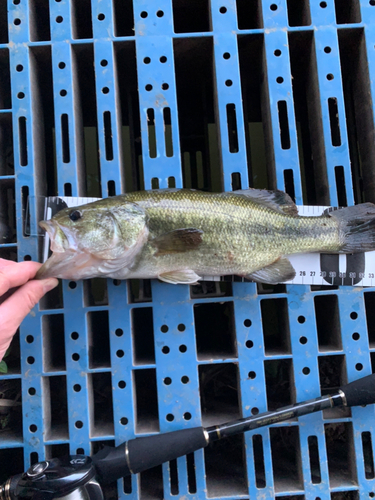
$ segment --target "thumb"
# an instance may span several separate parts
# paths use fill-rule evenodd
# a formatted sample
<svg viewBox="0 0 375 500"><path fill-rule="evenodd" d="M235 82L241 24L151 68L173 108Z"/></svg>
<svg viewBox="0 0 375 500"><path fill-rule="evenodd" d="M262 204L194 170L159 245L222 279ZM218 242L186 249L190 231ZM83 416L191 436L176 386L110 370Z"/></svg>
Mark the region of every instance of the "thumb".
<svg viewBox="0 0 375 500"><path fill-rule="evenodd" d="M0 360L8 348L14 334L23 320L31 310L46 293L54 288L58 285L58 280L54 278L43 280L33 280L20 287L20 288L1 304L0 309L1 324L0 325Z"/></svg>

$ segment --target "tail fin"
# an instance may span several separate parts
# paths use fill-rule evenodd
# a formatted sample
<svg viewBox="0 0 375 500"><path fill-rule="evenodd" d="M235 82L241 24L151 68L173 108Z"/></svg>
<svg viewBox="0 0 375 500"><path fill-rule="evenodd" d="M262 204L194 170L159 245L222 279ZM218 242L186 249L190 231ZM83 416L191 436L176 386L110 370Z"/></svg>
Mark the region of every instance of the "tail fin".
<svg viewBox="0 0 375 500"><path fill-rule="evenodd" d="M337 219L340 224L340 228L344 237L344 242L340 252L347 253L354 253L375 250L375 205L371 203L364 203L362 204L345 208L330 212L329 216Z"/></svg>

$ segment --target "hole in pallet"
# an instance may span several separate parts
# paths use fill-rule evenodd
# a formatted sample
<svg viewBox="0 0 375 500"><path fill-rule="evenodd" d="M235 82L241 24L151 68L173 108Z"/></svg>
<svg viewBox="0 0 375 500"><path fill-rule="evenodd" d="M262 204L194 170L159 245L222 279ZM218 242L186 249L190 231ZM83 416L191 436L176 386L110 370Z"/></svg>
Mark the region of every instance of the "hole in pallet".
<svg viewBox="0 0 375 500"><path fill-rule="evenodd" d="M171 116L171 112L169 107L165 107L163 110L164 135L165 145L165 153L167 157L173 157L173 146L172 133Z"/></svg>
<svg viewBox="0 0 375 500"><path fill-rule="evenodd" d="M302 468L300 447L299 430L297 426L291 426L287 427L270 428L270 436L272 455L273 472L275 492L277 493L285 491L301 490L303 487Z"/></svg>
<svg viewBox="0 0 375 500"><path fill-rule="evenodd" d="M27 136L26 121L26 117L21 116L23 117L19 117L18 123L19 131L19 157L20 165L23 166L27 166L28 162L28 155Z"/></svg>
<svg viewBox="0 0 375 500"><path fill-rule="evenodd" d="M212 282L199 281L198 285L193 285L190 289L192 298L204 298L217 297L232 296L232 284L230 281Z"/></svg>
<svg viewBox="0 0 375 500"><path fill-rule="evenodd" d="M155 116L154 109L152 108L148 108L146 114L147 112L147 122L148 138L149 154L150 158L156 158L157 154L156 139L155 120Z"/></svg>
<svg viewBox="0 0 375 500"><path fill-rule="evenodd" d="M291 145L290 146L290 141L289 124L288 119L287 102L283 100L277 102L278 110L279 123L280 131L280 135L281 145L282 149L290 149Z"/></svg>
<svg viewBox="0 0 375 500"><path fill-rule="evenodd" d="M192 0L187 3L182 0L173 0L172 4L173 8L174 33L187 33L211 31L210 22L210 16L209 11L210 9L208 0Z"/></svg>
<svg viewBox="0 0 375 500"><path fill-rule="evenodd" d="M319 452L318 441L317 436L309 436L308 438L309 456L310 466L311 480L313 484L317 484L321 483L321 476L320 463Z"/></svg>
<svg viewBox="0 0 375 500"><path fill-rule="evenodd" d="M107 372L99 373L93 373L88 375L88 384L91 402L90 409L90 435L94 437L109 435L114 435L112 391L108 389L112 386L111 373Z"/></svg>
<svg viewBox="0 0 375 500"><path fill-rule="evenodd" d="M72 0L71 5L71 14L72 18L71 20L73 36L74 39L93 39L92 22L92 17L91 0Z"/></svg>
<svg viewBox="0 0 375 500"><path fill-rule="evenodd" d="M0 163L0 176L14 175L14 160L13 137L13 130L11 118L11 114L5 113L0 115L0 154L2 159ZM1 75L0 78L0 109L2 105L7 106L6 97L2 101L1 95L2 91L1 86ZM1 49L0 52L0 76L2 71L1 62Z"/></svg>
<svg viewBox="0 0 375 500"><path fill-rule="evenodd" d="M171 495L178 495L179 493L178 472L177 464L177 460L176 459L169 461L169 469L170 481Z"/></svg>
<svg viewBox="0 0 375 500"><path fill-rule="evenodd" d="M367 328L369 342L369 346L372 350L375 346L375 292L365 292L364 295L364 299L366 316Z"/></svg>
<svg viewBox="0 0 375 500"><path fill-rule="evenodd" d="M108 305L108 296L107 283L105 279L101 278L92 278L94 279L84 280L83 283L84 299L84 303L86 307Z"/></svg>
<svg viewBox="0 0 375 500"><path fill-rule="evenodd" d="M327 423L324 427L328 462L329 480L331 488L339 487L340 489L357 483L356 466L355 468L356 460L354 449L352 422L341 422L337 423Z"/></svg>
<svg viewBox="0 0 375 500"><path fill-rule="evenodd" d="M236 435L213 443L204 449L204 453L207 493L207 497L216 497L220 496L231 497L238 495L244 495L248 494L245 462L244 461L245 452L243 435Z"/></svg>
<svg viewBox="0 0 375 500"><path fill-rule="evenodd" d="M260 301L262 318L265 349L266 355L283 354L291 354L290 336L287 299L281 299L264 299Z"/></svg>
<svg viewBox="0 0 375 500"><path fill-rule="evenodd" d="M197 353L199 360L237 357L237 349L235 337L234 315L233 302L226 302L222 303L207 303L194 305L194 314L196 334Z"/></svg>
<svg viewBox="0 0 375 500"><path fill-rule="evenodd" d="M62 160L65 164L70 162L70 153L69 132L69 119L68 115L65 113L61 115L61 130L62 152Z"/></svg>
<svg viewBox="0 0 375 500"><path fill-rule="evenodd" d="M344 167L342 166L336 166L335 168L336 190L337 192L338 206L343 207L347 207L346 186L345 180Z"/></svg>
<svg viewBox="0 0 375 500"><path fill-rule="evenodd" d="M89 344L89 368L109 367L110 363L109 327L108 311L93 311L87 313L88 338Z"/></svg>
<svg viewBox="0 0 375 500"><path fill-rule="evenodd" d="M310 9L309 0L287 0L287 4L288 22L289 26L309 26L311 23Z"/></svg>
<svg viewBox="0 0 375 500"><path fill-rule="evenodd" d="M312 32L308 31L290 33L289 38L291 71L293 76L292 80L298 149L300 161L301 176L304 202L310 204L329 204L329 193L327 176L324 137L321 118L321 110L319 102L319 89L315 42Z"/></svg>
<svg viewBox="0 0 375 500"><path fill-rule="evenodd" d="M162 466L160 465L146 471L140 473L139 484L140 494L140 498L147 499L164 500L163 483L163 479Z"/></svg>
<svg viewBox="0 0 375 500"><path fill-rule="evenodd" d="M132 320L133 353L134 361L134 365L147 364L151 364L155 363L154 337L153 322L153 311L152 307L133 308L131 312Z"/></svg>
<svg viewBox="0 0 375 500"><path fill-rule="evenodd" d="M345 355L331 355L329 356L318 356L319 375L320 385L322 395L330 394L338 389L343 385L347 383L345 360ZM323 419L334 418L349 417L351 416L351 412L350 408L342 407L336 407L323 410Z"/></svg>
<svg viewBox="0 0 375 500"><path fill-rule="evenodd" d="M152 300L151 280L127 280L128 287L128 291L129 303L151 302Z"/></svg>
<svg viewBox="0 0 375 500"><path fill-rule="evenodd" d="M17 441L22 442L22 402L21 381L18 379L9 379L0 381L0 389L3 401L10 403L12 402L12 406L4 406L4 410L0 416L1 426L2 426L1 433L1 439L3 443L7 443L8 441L17 442Z"/></svg>
<svg viewBox="0 0 375 500"><path fill-rule="evenodd" d="M174 49L177 101L179 116L178 124L183 164L183 183L184 187L218 192L222 191L222 177L220 169L220 158L214 100L213 63L213 42L211 38L199 37L186 39L182 38L174 39Z"/></svg>
<svg viewBox="0 0 375 500"><path fill-rule="evenodd" d="M337 24L361 23L361 13L360 4L359 0L335 0L336 20Z"/></svg>
<svg viewBox="0 0 375 500"><path fill-rule="evenodd" d="M266 487L266 479L264 459L263 440L262 436L258 434L252 436L252 440L253 448L255 473L256 487L261 489Z"/></svg>
<svg viewBox="0 0 375 500"><path fill-rule="evenodd" d="M136 433L142 433L159 432L159 419L157 398L156 369L139 369L133 371L133 380L134 386L136 407L135 424Z"/></svg>
<svg viewBox="0 0 375 500"><path fill-rule="evenodd" d="M58 371L62 371L66 369L65 348L65 343L64 314L54 314L52 315L43 315L42 320L43 342L43 362L45 372Z"/></svg>
<svg viewBox="0 0 375 500"><path fill-rule="evenodd" d="M11 448L0 449L0 461L1 465L0 472L0 484L4 483L11 477L19 473L25 469L23 447L13 447Z"/></svg>
<svg viewBox="0 0 375 500"><path fill-rule="evenodd" d="M100 484L102 490L103 498L106 499L113 500L118 497L117 481L114 481L110 483ZM92 441L91 446L91 453L89 452L91 456L95 454L105 447L115 447L115 440L107 440L102 440ZM78 449L76 454L85 454L83 449L81 447L81 453L78 453ZM131 478L133 476L127 476Z"/></svg>
<svg viewBox="0 0 375 500"><path fill-rule="evenodd" d="M214 425L223 423L229 420L241 417L241 410L239 401L238 382L238 365L234 363L222 363L224 364L204 365L199 365L199 372L200 394L201 401L202 419L203 425Z"/></svg>
<svg viewBox="0 0 375 500"><path fill-rule="evenodd" d="M45 447L45 451L46 459L59 458L65 457L70 454L70 450L69 445L68 443L61 443L59 444L46 445Z"/></svg>
<svg viewBox="0 0 375 500"><path fill-rule="evenodd" d="M0 244L5 243L16 243L16 211L15 188L14 180L0 180ZM26 212L26 207L23 211L23 216ZM22 226L25 232L25 225ZM24 206L24 198L22 201Z"/></svg>
<svg viewBox="0 0 375 500"><path fill-rule="evenodd" d="M319 349L321 352L338 351L342 349L341 333L339 312L338 299L337 295L319 295L314 297L315 315L317 328Z"/></svg>
<svg viewBox="0 0 375 500"><path fill-rule="evenodd" d="M338 109L337 98L328 98L328 106L330 122L331 133L331 137L332 145L337 147L341 145L341 138L339 120L339 114Z"/></svg>
<svg viewBox="0 0 375 500"><path fill-rule="evenodd" d="M289 196L293 199L291 200L295 201L295 197L294 178L294 174L292 169L285 169L284 172L284 180L285 190Z"/></svg>
<svg viewBox="0 0 375 500"><path fill-rule="evenodd" d="M229 151L232 153L236 153L239 151L238 138L237 124L236 111L235 104L226 104L227 119L228 135Z"/></svg>
<svg viewBox="0 0 375 500"><path fill-rule="evenodd" d="M64 440L69 438L68 421L67 390L65 374L53 376L43 377L42 380L44 408L44 431L46 441L53 440Z"/></svg>
<svg viewBox="0 0 375 500"><path fill-rule="evenodd" d="M133 2L130 0L113 0L114 17L114 29L116 37L123 36L134 36L134 21Z"/></svg>
<svg viewBox="0 0 375 500"><path fill-rule="evenodd" d="M293 363L292 359L276 359L272 360L268 360L264 361L265 376L266 382L267 405L269 412L283 406L286 406L295 402L293 367Z"/></svg>
<svg viewBox="0 0 375 500"><path fill-rule="evenodd" d="M123 478L123 492L127 495L132 493L132 476L130 475Z"/></svg>
<svg viewBox="0 0 375 500"><path fill-rule="evenodd" d="M262 2L258 0L252 1L251 2L244 0L236 0L237 14L237 21L239 29L252 29L263 28Z"/></svg>
<svg viewBox="0 0 375 500"><path fill-rule="evenodd" d="M242 189L241 180L241 174L237 172L236 173L232 173L231 176L232 181L231 182L232 190L234 191Z"/></svg>
<svg viewBox="0 0 375 500"><path fill-rule="evenodd" d="M105 152L106 160L108 161L112 161L113 159L113 148L112 133L111 114L109 111L105 111L103 114L104 135L105 139Z"/></svg>
<svg viewBox="0 0 375 500"><path fill-rule="evenodd" d="M372 442L372 437L370 431L362 432L362 442L364 462L365 477L368 480L374 479L375 476L374 471L374 462Z"/></svg>
<svg viewBox="0 0 375 500"><path fill-rule="evenodd" d="M366 38L364 30L360 28L338 36L339 46L340 62L347 127L347 132L352 178L349 183L353 186L355 203L374 202L375 198L374 184L375 180L375 172L373 168L375 157L375 144L370 141L366 140L366 136L373 127L372 112L370 106L366 106L364 96L371 94L371 83L368 68L368 52Z"/></svg>
<svg viewBox="0 0 375 500"><path fill-rule="evenodd" d="M115 181L111 180L107 182L107 187L108 195L109 197L114 196L116 196L116 188Z"/></svg>

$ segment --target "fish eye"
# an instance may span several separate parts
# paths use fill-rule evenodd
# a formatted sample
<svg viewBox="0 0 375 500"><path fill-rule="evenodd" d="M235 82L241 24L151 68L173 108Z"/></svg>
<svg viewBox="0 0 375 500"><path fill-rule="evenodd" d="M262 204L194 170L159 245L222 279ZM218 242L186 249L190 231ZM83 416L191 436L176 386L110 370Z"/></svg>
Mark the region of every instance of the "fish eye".
<svg viewBox="0 0 375 500"><path fill-rule="evenodd" d="M79 220L82 216L81 212L77 210L73 210L69 215L70 220L75 221Z"/></svg>

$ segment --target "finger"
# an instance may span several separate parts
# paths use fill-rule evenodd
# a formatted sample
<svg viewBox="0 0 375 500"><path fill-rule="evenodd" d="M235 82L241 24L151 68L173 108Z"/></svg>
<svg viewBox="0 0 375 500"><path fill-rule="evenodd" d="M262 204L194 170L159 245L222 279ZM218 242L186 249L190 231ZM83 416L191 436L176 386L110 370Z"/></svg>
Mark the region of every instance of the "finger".
<svg viewBox="0 0 375 500"><path fill-rule="evenodd" d="M28 261L29 262L14 263L11 265L7 265L2 268L0 266L0 296L7 292L11 288L17 287L22 285L33 278L38 270L41 266L41 264L36 262Z"/></svg>
<svg viewBox="0 0 375 500"><path fill-rule="evenodd" d="M0 259L0 268L15 264L18 263L14 261L1 258Z"/></svg>
<svg viewBox="0 0 375 500"><path fill-rule="evenodd" d="M57 286L58 280L54 278L43 280L31 280L20 288L0 306L0 361L9 346L14 334L23 320L31 310L43 296L43 295Z"/></svg>

